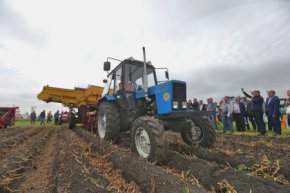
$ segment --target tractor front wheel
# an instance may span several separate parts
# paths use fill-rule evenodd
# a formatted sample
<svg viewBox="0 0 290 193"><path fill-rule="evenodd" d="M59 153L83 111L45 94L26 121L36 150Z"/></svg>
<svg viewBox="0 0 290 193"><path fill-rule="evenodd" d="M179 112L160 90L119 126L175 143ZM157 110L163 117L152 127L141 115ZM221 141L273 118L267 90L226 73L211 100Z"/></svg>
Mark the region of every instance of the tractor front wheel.
<svg viewBox="0 0 290 193"><path fill-rule="evenodd" d="M113 140L114 141L118 139L120 132L120 115L118 111L118 108L115 103L109 102L106 101L106 102L101 103L98 109L97 118L97 130L98 134L101 139L109 140Z"/></svg>
<svg viewBox="0 0 290 193"><path fill-rule="evenodd" d="M159 120L152 117L146 116L145 116L137 118L134 122L133 125L131 132L132 148L132 150L136 152L143 158L147 159L151 161L155 161L162 162L166 161L167 156L168 152L168 146L167 137L164 129L163 124L161 124Z"/></svg>
<svg viewBox="0 0 290 193"><path fill-rule="evenodd" d="M211 147L215 143L216 133L216 132L211 123L209 119L205 116L200 116L202 117L194 117L189 120L192 123L188 124L192 126L185 128L184 127L181 131L181 135L183 139L184 142L191 146L192 145L198 145L204 147Z"/></svg>

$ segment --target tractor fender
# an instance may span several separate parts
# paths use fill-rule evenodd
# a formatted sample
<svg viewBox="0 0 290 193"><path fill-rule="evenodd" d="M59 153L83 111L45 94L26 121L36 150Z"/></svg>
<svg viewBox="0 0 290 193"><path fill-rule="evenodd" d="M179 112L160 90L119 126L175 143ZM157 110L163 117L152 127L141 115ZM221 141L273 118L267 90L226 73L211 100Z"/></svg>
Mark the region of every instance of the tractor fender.
<svg viewBox="0 0 290 193"><path fill-rule="evenodd" d="M99 106L99 105L105 101L116 101L116 97L111 95L105 95L99 99L97 105L97 110Z"/></svg>

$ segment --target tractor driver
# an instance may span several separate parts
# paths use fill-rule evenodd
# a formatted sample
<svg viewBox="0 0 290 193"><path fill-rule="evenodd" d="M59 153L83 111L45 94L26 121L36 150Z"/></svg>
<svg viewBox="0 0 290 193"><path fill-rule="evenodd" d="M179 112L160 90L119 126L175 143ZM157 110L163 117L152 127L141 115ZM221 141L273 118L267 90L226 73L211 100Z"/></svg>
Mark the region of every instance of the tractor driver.
<svg viewBox="0 0 290 193"><path fill-rule="evenodd" d="M126 80L125 86L125 90L131 92L135 91L136 86L137 86L135 82L127 81Z"/></svg>

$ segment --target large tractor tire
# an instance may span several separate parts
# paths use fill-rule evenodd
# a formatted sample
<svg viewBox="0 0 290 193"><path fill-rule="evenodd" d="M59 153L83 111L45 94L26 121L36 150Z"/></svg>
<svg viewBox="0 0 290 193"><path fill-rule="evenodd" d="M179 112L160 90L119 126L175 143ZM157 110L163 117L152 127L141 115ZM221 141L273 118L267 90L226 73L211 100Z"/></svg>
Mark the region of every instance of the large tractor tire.
<svg viewBox="0 0 290 193"><path fill-rule="evenodd" d="M141 157L151 161L157 161L161 163L162 162L166 161L168 153L168 146L167 137L164 129L163 124L161 124L159 120L149 116L138 117L134 122L133 125L131 132L132 150L138 153Z"/></svg>
<svg viewBox="0 0 290 193"><path fill-rule="evenodd" d="M216 132L212 125L212 124L208 118L209 117L203 116L199 116L201 117L194 117L189 120L187 120L191 122L191 127L183 128L181 131L181 135L185 143L186 143L191 146L192 145L197 145L203 147L211 147L215 143L216 137Z"/></svg>
<svg viewBox="0 0 290 193"><path fill-rule="evenodd" d="M101 103L98 109L97 118L97 132L100 138L106 140L113 140L113 141L117 140L120 134L120 115L118 111L118 108L116 104L112 102L108 102L106 101L102 103Z"/></svg>

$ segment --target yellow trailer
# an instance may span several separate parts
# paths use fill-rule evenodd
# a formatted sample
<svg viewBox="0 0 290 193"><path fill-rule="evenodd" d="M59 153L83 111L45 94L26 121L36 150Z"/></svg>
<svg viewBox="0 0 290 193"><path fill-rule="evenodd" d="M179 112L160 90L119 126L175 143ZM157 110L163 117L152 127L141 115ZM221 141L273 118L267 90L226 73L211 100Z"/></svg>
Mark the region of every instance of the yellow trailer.
<svg viewBox="0 0 290 193"><path fill-rule="evenodd" d="M91 85L86 88L79 88L69 89L53 87L48 86L44 86L42 91L38 94L37 99L47 102L52 102L61 103L67 107L72 105L74 108L78 108L78 115L77 122L83 124L87 130L92 131L95 129L96 121L96 109L98 100L101 96L103 91L103 87ZM68 120L63 120L62 114L60 119L64 122L68 122ZM112 92L112 90L109 91Z"/></svg>
<svg viewBox="0 0 290 193"><path fill-rule="evenodd" d="M37 98L40 100L47 102L54 102L61 103L65 106L73 105L74 107L78 108L82 106L87 106L96 107L97 102L98 100L101 96L103 91L103 87L91 85L87 89L81 88L69 89L53 87L48 86L44 86L42 91L38 94Z"/></svg>

